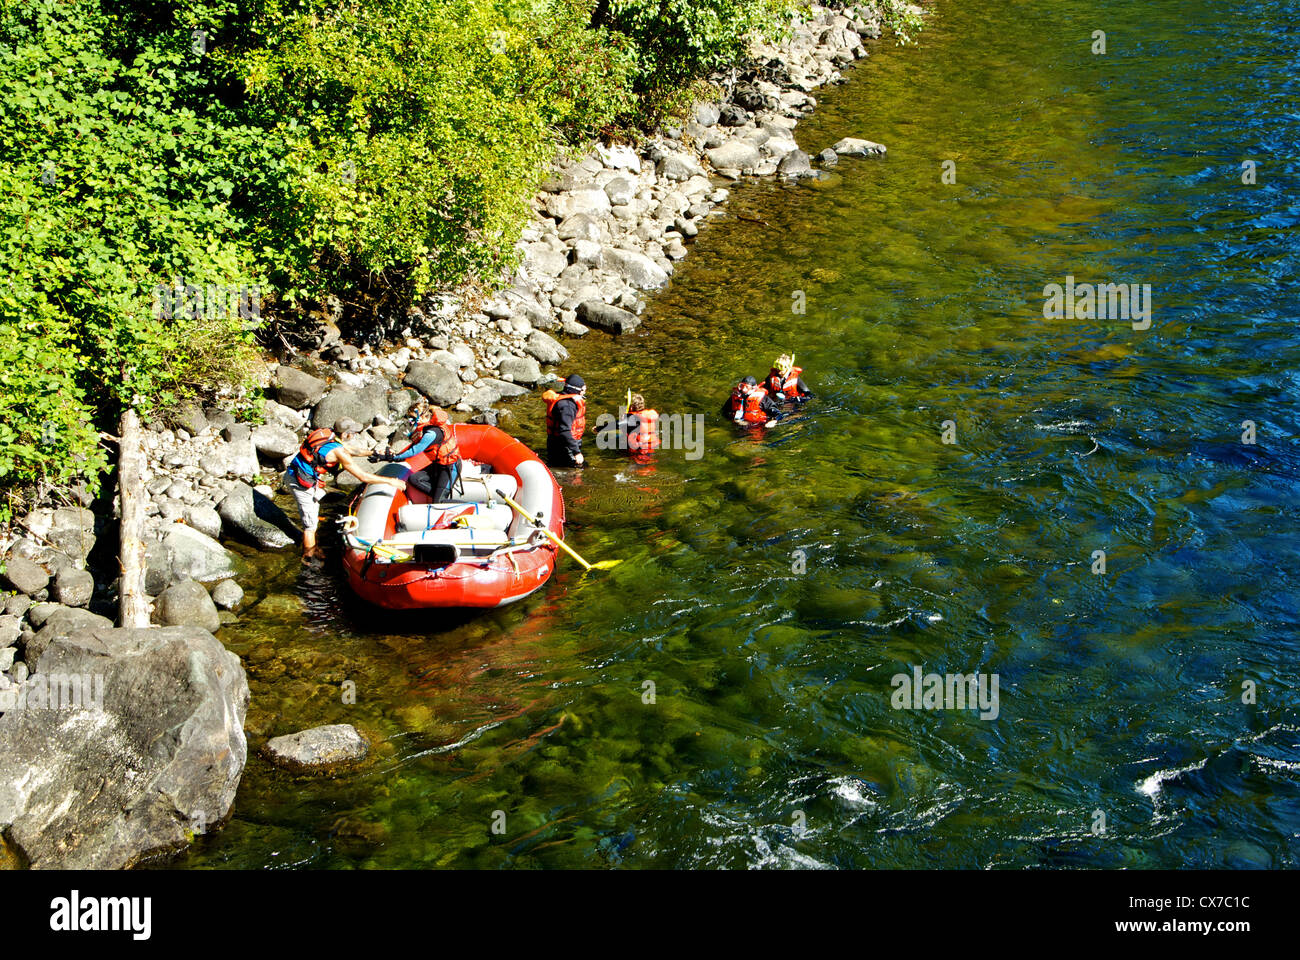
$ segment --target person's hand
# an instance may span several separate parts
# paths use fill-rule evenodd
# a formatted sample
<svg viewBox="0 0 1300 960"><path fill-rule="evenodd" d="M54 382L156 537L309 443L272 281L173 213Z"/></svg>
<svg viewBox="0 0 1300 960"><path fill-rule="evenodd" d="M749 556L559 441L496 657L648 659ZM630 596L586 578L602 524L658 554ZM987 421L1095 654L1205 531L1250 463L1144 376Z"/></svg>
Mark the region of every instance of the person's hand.
<svg viewBox="0 0 1300 960"><path fill-rule="evenodd" d="M775 426L778 420L775 419L770 419L765 425L765 427L770 428Z"/></svg>
<svg viewBox="0 0 1300 960"><path fill-rule="evenodd" d="M406 481L401 479L385 477L384 478L380 478L383 483L394 488L396 491L403 491L406 487Z"/></svg>
<svg viewBox="0 0 1300 960"><path fill-rule="evenodd" d="M577 465L582 465L584 462L584 457L580 452L574 456L574 460Z"/></svg>

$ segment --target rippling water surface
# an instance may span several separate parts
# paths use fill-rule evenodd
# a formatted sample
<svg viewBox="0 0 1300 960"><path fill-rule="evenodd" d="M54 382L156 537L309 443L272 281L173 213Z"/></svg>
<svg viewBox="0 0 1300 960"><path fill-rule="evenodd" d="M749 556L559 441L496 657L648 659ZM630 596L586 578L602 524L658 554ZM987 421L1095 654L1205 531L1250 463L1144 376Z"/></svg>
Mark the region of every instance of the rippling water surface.
<svg viewBox="0 0 1300 960"><path fill-rule="evenodd" d="M573 348L598 412L635 387L659 410L709 416L703 459L666 451L648 468L593 451L589 470L565 481L572 541L591 558L624 558L613 572L584 578L567 562L545 591L510 609L458 620L383 617L358 606L335 576L301 572L295 557L264 558L241 624L222 633L251 674L250 744L322 722L353 722L377 744L366 767L333 780L295 779L251 755L230 825L181 861L187 866L288 867L1026 867L1295 867L1300 816L1300 711L1296 707L1300 348L1296 326L1300 30L1292 4L943 1L918 47L880 45L797 131L810 153L850 134L886 143L887 158L843 161L821 185L741 184L635 335L615 341L595 333ZM714 413L728 386L793 348L818 399L808 412L760 438L739 436ZM1043 287L1072 275L1080 282L1150 283L1155 310L1148 331L1121 320L1044 320ZM911 670L997 673L1000 715L891 709L891 677ZM541 402L516 405L512 430L541 445ZM340 703L342 680L357 682L358 705ZM1106 30L1108 53L1091 54L1092 31ZM1257 162L1257 184L1242 184L1242 160ZM955 160L957 184L942 183L942 161ZM807 315L791 313L794 290L807 295ZM489 832L496 810L506 812L505 835ZM1256 424L1257 443L1241 443L1245 420ZM1106 573L1092 573L1095 550L1106 551ZM940 442L948 419L958 442Z"/></svg>

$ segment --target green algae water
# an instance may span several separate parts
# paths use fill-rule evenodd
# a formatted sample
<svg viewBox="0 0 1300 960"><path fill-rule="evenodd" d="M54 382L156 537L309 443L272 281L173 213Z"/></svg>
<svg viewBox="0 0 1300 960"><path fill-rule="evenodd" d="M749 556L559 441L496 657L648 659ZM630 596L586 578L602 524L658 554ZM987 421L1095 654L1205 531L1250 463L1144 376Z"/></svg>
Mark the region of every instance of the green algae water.
<svg viewBox="0 0 1300 960"><path fill-rule="evenodd" d="M820 184L741 183L635 334L614 341L597 333L571 346L596 414L636 388L661 412L706 416L703 457L666 449L647 467L589 447L590 468L564 478L571 542L590 559L624 559L612 572L584 577L566 560L546 589L514 607L477 616L385 615L359 605L336 571L304 572L294 556L261 557L240 622L221 634L250 672L250 751L270 737L324 723L354 723L375 745L365 766L331 779L292 777L251 752L231 821L180 862L199 868L642 867L1295 867L1300 823L1296 508L1300 333L1296 333L1300 25L1290 4L945 1L916 46L879 45L796 131L809 153L850 135L886 143L886 157L843 161ZM817 400L763 437L737 432L716 413L731 383L793 349ZM1150 328L1122 318L1044 318L1044 287L1068 279L1152 286ZM997 718L969 710L894 709L892 677L922 672L997 675ZM542 403L532 399L502 425L542 447ZM1093 31L1106 31L1106 54L1093 54ZM1242 183L1244 160L1256 163L1256 183Z"/></svg>

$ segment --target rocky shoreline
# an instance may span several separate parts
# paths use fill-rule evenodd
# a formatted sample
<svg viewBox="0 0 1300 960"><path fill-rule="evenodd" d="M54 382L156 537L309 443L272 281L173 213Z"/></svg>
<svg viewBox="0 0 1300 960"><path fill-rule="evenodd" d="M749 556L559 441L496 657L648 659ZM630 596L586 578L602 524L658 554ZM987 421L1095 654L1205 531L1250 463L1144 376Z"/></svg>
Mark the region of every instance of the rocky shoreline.
<svg viewBox="0 0 1300 960"><path fill-rule="evenodd" d="M537 196L518 245L522 262L501 291L480 304L469 290L435 294L411 310L396 346L384 351L342 341L337 302L316 315L310 351L286 350L263 370L264 423L243 424L221 406L188 407L145 431L146 585L158 631L114 630L116 555L95 546L114 526L114 518L93 514L90 503L35 509L18 521L0 547L5 563L0 604L0 755L8 754L0 780L0 864L121 867L150 854L178 849L228 816L247 752L242 726L249 691L242 667L212 636L239 611L241 563L222 538L269 550L290 549L298 535L296 524L275 502L280 475L308 430L348 417L366 427L354 446L363 454L405 439L405 413L421 396L476 422L498 422L496 405L546 386L569 355L559 337L582 337L593 329L617 336L637 329L648 296L667 285L693 239L728 199L727 183L751 176L813 177L842 157L884 153L883 145L847 138L810 156L795 139L797 121L817 105L811 91L842 79L840 69L868 55L862 40L880 37L880 18L869 3L833 11L814 4L780 44L755 43L748 67L714 78L725 97L698 105L683 126L666 128L637 148L599 144L560 162ZM100 706L111 722L86 723L73 713L31 709L31 696L47 693L53 663L63 676L109 677L115 685L146 685L159 693L142 701L110 692ZM161 723L185 722L188 733L160 755L141 747ZM111 782L110 801L79 813L74 798L101 794L92 784ZM187 683L177 663L204 663L198 689ZM144 798L158 817L129 819L122 811ZM185 763L214 755L225 760L190 772ZM344 473L340 488L356 483Z"/></svg>

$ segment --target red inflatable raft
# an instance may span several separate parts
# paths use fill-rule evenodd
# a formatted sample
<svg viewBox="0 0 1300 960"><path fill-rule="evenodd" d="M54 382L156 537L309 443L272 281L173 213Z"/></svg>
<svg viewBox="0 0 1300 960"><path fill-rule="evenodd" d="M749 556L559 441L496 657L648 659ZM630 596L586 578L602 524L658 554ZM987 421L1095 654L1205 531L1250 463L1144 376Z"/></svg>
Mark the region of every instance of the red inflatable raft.
<svg viewBox="0 0 1300 960"><path fill-rule="evenodd" d="M353 513L344 521L345 567L351 587L368 602L390 609L445 608L449 607L490 608L518 601L541 587L551 575L557 561L557 548L531 520L520 515L500 495L509 496L556 537L563 537L564 508L560 487L544 463L525 444L490 425L457 425L455 429L462 459L462 481L453 491L452 501L433 504L426 495L409 486L404 493L380 484L367 485L353 504ZM404 462L386 464L375 471L383 476L404 477L427 466L429 457L421 453Z"/></svg>

